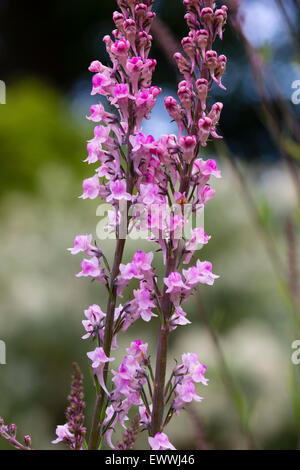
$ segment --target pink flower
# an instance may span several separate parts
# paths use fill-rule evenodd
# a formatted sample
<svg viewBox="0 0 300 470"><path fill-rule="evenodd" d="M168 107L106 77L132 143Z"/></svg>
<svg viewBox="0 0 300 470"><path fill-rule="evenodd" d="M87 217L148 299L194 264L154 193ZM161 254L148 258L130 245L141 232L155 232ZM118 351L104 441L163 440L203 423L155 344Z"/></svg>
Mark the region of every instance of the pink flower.
<svg viewBox="0 0 300 470"><path fill-rule="evenodd" d="M74 436L69 430L68 424L64 424L66 425L58 425L56 429L56 431L57 439L52 441L52 444L56 444L67 440L68 441L72 441L74 438Z"/></svg>
<svg viewBox="0 0 300 470"><path fill-rule="evenodd" d="M217 178L221 178L221 174L219 170L215 161L216 160L210 159L206 161L205 161L201 158L196 160L194 164L197 169L205 176L214 176Z"/></svg>
<svg viewBox="0 0 300 470"><path fill-rule="evenodd" d="M110 188L111 194L106 198L107 202L117 201L124 200L131 201L132 197L126 190L126 181L124 180L117 180L110 183Z"/></svg>
<svg viewBox="0 0 300 470"><path fill-rule="evenodd" d="M196 354L194 353L187 353L182 355L182 362L193 382L200 383L204 384L202 385L207 385L208 381L209 380L204 377L204 375L207 369L206 366L200 363Z"/></svg>
<svg viewBox="0 0 300 470"><path fill-rule="evenodd" d="M151 264L154 256L152 252L146 253L142 251L137 251L134 255L132 260L132 264L136 267L141 274L144 274L145 272L152 271L152 266Z"/></svg>
<svg viewBox="0 0 300 470"><path fill-rule="evenodd" d="M147 357L147 352L148 344L144 343L140 340L135 340L135 341L131 343L130 347L126 349L126 352L130 355L134 357L138 362L143 362Z"/></svg>
<svg viewBox="0 0 300 470"><path fill-rule="evenodd" d="M158 315L153 314L151 310L151 309L155 307L155 304L152 299L149 290L143 286L142 282L141 284L141 288L138 290L134 290L134 294L135 300L131 303L131 308L135 309L144 321L148 322L150 321L152 317L156 317Z"/></svg>
<svg viewBox="0 0 300 470"><path fill-rule="evenodd" d="M182 277L180 273L176 272L172 272L168 277L169 278L164 278L164 280L165 284L168 288L166 292L169 293L173 293L180 292L183 290L181 289L186 289L186 287L182 280Z"/></svg>
<svg viewBox="0 0 300 470"><path fill-rule="evenodd" d="M113 400L119 399L123 394L134 404L141 404L141 399L139 393L140 385L145 383L145 379L144 379L139 375L140 365L136 357L129 355L124 357L123 363L119 366L118 372L112 371L114 376L112 380L114 383L116 388L113 392Z"/></svg>
<svg viewBox="0 0 300 470"><path fill-rule="evenodd" d="M205 205L209 200L213 198L215 194L215 190L209 187L210 186L206 186L202 189L199 190L201 191L197 191L198 199L199 197L199 202Z"/></svg>
<svg viewBox="0 0 300 470"><path fill-rule="evenodd" d="M82 196L79 196L83 199L87 199L87 198L91 199L95 199L99 196L100 186L99 179L97 175L94 175L96 176L84 180L83 182L83 186L84 192Z"/></svg>
<svg viewBox="0 0 300 470"><path fill-rule="evenodd" d="M89 71L97 73L101 71L102 66L101 62L97 61L93 61L90 65L89 67Z"/></svg>
<svg viewBox="0 0 300 470"><path fill-rule="evenodd" d="M106 69L105 71L100 73L96 73L93 77L92 81L93 83L93 88L91 94L93 95L97 94L106 95L110 90L112 86L112 80L110 74Z"/></svg>
<svg viewBox="0 0 300 470"><path fill-rule="evenodd" d="M105 111L104 106L100 103L101 104L93 105L91 107L91 116L87 116L87 119L92 121L94 122L98 122L103 121L106 125L114 119L114 115L109 113Z"/></svg>
<svg viewBox="0 0 300 470"><path fill-rule="evenodd" d="M109 393L106 387L104 382L103 373L105 365L107 362L111 362L115 360L115 358L109 357L107 357L102 347L97 347L94 351L88 352L87 355L92 361L92 367L99 381L99 383L104 391L109 395Z"/></svg>
<svg viewBox="0 0 300 470"><path fill-rule="evenodd" d="M84 160L84 162L88 162L90 164L95 163L100 160L101 161L105 156L105 152L102 148L102 145L98 142L94 140L89 142L88 142L87 146L88 156L86 160Z"/></svg>
<svg viewBox="0 0 300 470"><path fill-rule="evenodd" d="M164 199L160 193L160 190L157 184L141 184L140 186L140 190L139 201L144 204L147 205L160 204L164 202Z"/></svg>
<svg viewBox="0 0 300 470"><path fill-rule="evenodd" d="M200 142L203 147L207 147L207 141L210 135L212 127L213 127L211 119L205 116L198 121L198 126L199 132L198 130L198 135L200 139Z"/></svg>
<svg viewBox="0 0 300 470"><path fill-rule="evenodd" d="M177 272L173 272L167 277L169 278L164 278L164 282L165 284L168 288L165 292L170 294L171 301L177 306L179 305L181 297L182 296L187 292L188 288L183 282L181 274Z"/></svg>
<svg viewBox="0 0 300 470"><path fill-rule="evenodd" d="M181 410L186 403L190 403L194 400L198 402L202 401L202 398L196 394L196 392L194 384L191 380L186 382L180 383L176 386L175 391L177 395L173 403L174 408L177 412Z"/></svg>
<svg viewBox="0 0 300 470"><path fill-rule="evenodd" d="M101 321L105 318L106 315L101 309L98 305L94 304L84 311L85 316L88 320L83 320L82 323L87 333L87 334L82 337L82 339L86 339L98 332L97 331L97 329L99 329Z"/></svg>
<svg viewBox="0 0 300 470"><path fill-rule="evenodd" d="M84 259L81 264L82 271L75 276L78 277L91 277L98 280L100 282L104 284L106 284L105 274L103 269L101 268L99 259L97 257L93 257L90 259Z"/></svg>
<svg viewBox="0 0 300 470"><path fill-rule="evenodd" d="M195 148L197 144L197 140L195 136L184 136L179 139L179 144L182 148L183 152L183 156L184 160L188 163L192 162L191 161L194 157Z"/></svg>
<svg viewBox="0 0 300 470"><path fill-rule="evenodd" d="M197 265L188 269L189 270L183 270L183 273L186 280L186 285L190 288L194 288L198 283L205 284L212 286L214 284L214 280L218 278L219 276L212 274L212 264L206 261L201 263L200 260L197 260Z"/></svg>
<svg viewBox="0 0 300 470"><path fill-rule="evenodd" d="M146 152L148 152L152 153L156 151L157 145L153 136L151 135L147 135L142 133L138 133L136 136L132 136L130 137L130 141L133 147L132 151L135 153L141 152L142 154Z"/></svg>
<svg viewBox="0 0 300 470"><path fill-rule="evenodd" d="M183 310L182 307L178 306L177 307L172 317L171 318L171 326L172 330L176 329L177 326L184 326L192 323L186 318L186 314Z"/></svg>
<svg viewBox="0 0 300 470"><path fill-rule="evenodd" d="M81 252L83 252L88 255L90 256L97 251L97 248L91 245L92 239L92 235L85 235L87 236L81 235L79 235L75 237L74 246L73 248L69 248L68 251L70 251L72 255L75 255Z"/></svg>
<svg viewBox="0 0 300 470"><path fill-rule="evenodd" d="M143 405L139 407L139 411L141 424L143 424L147 426L151 423L151 416L148 411L145 405ZM152 404L148 406L151 412L153 407Z"/></svg>
<svg viewBox="0 0 300 470"><path fill-rule="evenodd" d="M199 227L197 228L192 230L192 236L190 240L186 243L185 249L188 253L186 254L184 259L184 263L187 264L189 263L195 251L198 249L199 245L207 244L211 237L206 235L205 231L204 231L203 227Z"/></svg>
<svg viewBox="0 0 300 470"><path fill-rule="evenodd" d="M176 450L174 446L169 442L168 436L164 433L157 433L154 437L150 437L149 436L148 441L152 450L166 450L168 449L172 450Z"/></svg>
<svg viewBox="0 0 300 470"><path fill-rule="evenodd" d="M112 45L111 49L112 53L118 56L126 56L130 47L130 42L124 39L122 39L117 41Z"/></svg>
<svg viewBox="0 0 300 470"><path fill-rule="evenodd" d="M128 105L128 99L135 100L135 98L130 92L129 85L127 84L116 84L113 90L113 99L111 100L111 104L115 105L119 105L118 106L120 110L121 116L124 120L125 121L127 121L129 116Z"/></svg>

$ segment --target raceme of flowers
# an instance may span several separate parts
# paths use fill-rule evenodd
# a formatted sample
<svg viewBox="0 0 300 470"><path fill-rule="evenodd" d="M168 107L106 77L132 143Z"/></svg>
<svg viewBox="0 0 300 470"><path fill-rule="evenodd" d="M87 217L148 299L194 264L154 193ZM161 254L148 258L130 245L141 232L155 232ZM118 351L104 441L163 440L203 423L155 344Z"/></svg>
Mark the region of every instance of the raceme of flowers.
<svg viewBox="0 0 300 470"><path fill-rule="evenodd" d="M103 200L111 205L110 228L116 235L116 245L112 267L103 251L93 241L92 235L78 235L70 253L83 255L78 277L86 277L107 287L108 295L107 307L104 312L98 304L91 305L84 311L83 328L83 340L95 342L87 354L95 380L96 397L93 421L88 442L85 438L82 416L83 408L79 374L72 399L76 406L77 419L69 415L67 424L57 427L57 438L54 442L64 442L71 448L99 449L105 439L110 448L115 448L114 436L116 427L121 425L132 447L138 431L147 430L149 447L154 450L175 449L164 432L171 419L189 403L202 401L198 391L199 385L207 385L206 368L194 353L183 354L181 360L173 369L170 377L166 377L168 337L178 328L191 323L183 306L199 284L213 285L216 278L209 261L195 259L195 251L210 239L202 227L193 228L189 239L176 235L185 224L184 209L188 203L191 207L191 216L214 196L215 192L210 186L210 180L221 176L214 159L204 160L201 156L201 150L211 138L219 139L218 126L223 106L221 102L209 103L208 96L213 84L223 89L222 77L226 68L226 57L213 49L214 42L222 40L223 30L227 17L227 7L216 8L213 0L184 0L188 33L182 40L182 51L175 54L174 58L182 78L178 86L178 100L171 96L165 98L165 108L179 129L177 135L163 135L157 140L143 133L143 121L148 118L162 89L152 84L152 76L157 64L155 60L149 57L152 39L150 31L155 15L152 10L153 0L116 0L120 10L113 13L115 26L111 36L104 36L104 41L111 65L105 65L98 61L92 62L89 69L92 73L92 96L108 100L106 109L100 102L92 106L88 119L95 123L94 136L87 144L87 164L95 166L91 177L83 181L83 199ZM139 339L131 342L121 364L117 366L113 351L118 350L118 335L126 332L135 321L157 321L160 327L155 368L148 354L148 345ZM120 226L125 216L127 228L136 226L151 230L149 240L156 243L160 253L137 251L129 264L122 263L126 240L120 236ZM164 278L160 280L153 266L154 256L162 256L166 268ZM132 412L138 415L133 432L129 431ZM124 289L131 293L131 301L122 303ZM172 213L173 204L180 208L179 213ZM160 209L156 214L151 209L154 205ZM137 205L142 208L139 212L131 209ZM141 220L141 212L147 215Z"/></svg>

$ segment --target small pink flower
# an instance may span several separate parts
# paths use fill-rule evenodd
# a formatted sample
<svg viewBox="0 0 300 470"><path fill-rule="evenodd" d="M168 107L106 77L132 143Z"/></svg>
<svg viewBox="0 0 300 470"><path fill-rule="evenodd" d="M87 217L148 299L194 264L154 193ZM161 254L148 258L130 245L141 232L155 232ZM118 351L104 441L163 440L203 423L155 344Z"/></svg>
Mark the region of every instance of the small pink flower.
<svg viewBox="0 0 300 470"><path fill-rule="evenodd" d="M106 284L105 274L103 269L101 268L99 259L97 257L93 257L90 259L84 259L81 264L82 271L75 276L78 277L92 277L93 279L97 279L100 283Z"/></svg>
<svg viewBox="0 0 300 470"><path fill-rule="evenodd" d="M93 61L90 65L89 67L89 71L97 73L101 71L102 66L101 62L97 61Z"/></svg>
<svg viewBox="0 0 300 470"><path fill-rule="evenodd" d="M68 424L64 424L66 425L58 425L56 429L56 431L57 439L52 441L52 444L56 444L67 440L68 441L72 441L74 438L74 436L69 430Z"/></svg>
<svg viewBox="0 0 300 470"><path fill-rule="evenodd" d="M141 288L138 290L134 290L134 294L135 300L131 303L132 306L138 313L144 321L148 322L152 319L151 318L156 316L157 315L153 314L151 309L155 307L156 306L151 297L150 293L148 289L143 287L142 282L141 284Z"/></svg>
<svg viewBox="0 0 300 470"><path fill-rule="evenodd" d="M83 199L87 199L87 198L91 199L95 199L98 197L100 189L100 184L99 179L97 175L96 175L92 177L84 180L83 183L83 188L84 192L82 196L79 196Z"/></svg>
<svg viewBox="0 0 300 470"><path fill-rule="evenodd" d="M202 398L196 394L195 386L193 382L192 381L188 381L186 382L180 383L176 386L175 391L177 394L173 404L174 407L177 412L181 410L186 403L190 403L194 400L198 402L202 401Z"/></svg>
<svg viewBox="0 0 300 470"><path fill-rule="evenodd" d="M152 271L152 266L151 264L154 256L152 252L146 253L142 251L137 251L134 255L132 261L132 263L138 270L142 274L148 271Z"/></svg>
<svg viewBox="0 0 300 470"><path fill-rule="evenodd" d="M202 226L197 228L192 230L192 236L190 240L186 243L185 249L188 253L186 254L184 259L184 263L187 264L189 263L195 251L198 249L199 245L207 244L211 237L207 235L206 234Z"/></svg>
<svg viewBox="0 0 300 470"><path fill-rule="evenodd" d="M91 116L87 117L87 119L92 121L95 122L99 122L103 120L107 114L102 104L98 104L96 105L92 105L90 109L91 109Z"/></svg>
<svg viewBox="0 0 300 470"><path fill-rule="evenodd" d="M202 190L198 191L197 190L199 201L199 202L205 205L209 200L213 198L215 194L215 190L209 187L210 186L205 186Z"/></svg>
<svg viewBox="0 0 300 470"><path fill-rule="evenodd" d="M218 278L219 276L212 274L212 263L205 261L204 263L197 259L197 265L188 269L189 270L183 270L183 273L186 280L186 285L190 288L194 288L198 283L205 284L212 286L214 284L214 280Z"/></svg>
<svg viewBox="0 0 300 470"><path fill-rule="evenodd" d="M124 180L117 180L110 183L110 188L111 194L106 198L107 202L125 200L129 201L133 198L132 197L126 190L126 181Z"/></svg>
<svg viewBox="0 0 300 470"><path fill-rule="evenodd" d="M177 272L173 272L167 277L169 278L164 278L164 280L165 284L168 288L166 292L168 293L172 293L181 292L182 290L187 288L183 282L181 274Z"/></svg>
<svg viewBox="0 0 300 470"><path fill-rule="evenodd" d="M112 53L118 56L122 56L127 55L130 48L130 42L124 39L122 39L117 41L112 45L111 49Z"/></svg>
<svg viewBox="0 0 300 470"><path fill-rule="evenodd" d="M145 405L143 405L139 407L139 411L141 424L149 425L151 422L151 413L150 415ZM153 409L152 403L149 407L149 408L152 413L152 407Z"/></svg>
<svg viewBox="0 0 300 470"><path fill-rule="evenodd" d="M92 361L92 367L99 381L99 383L104 391L108 394L110 394L109 393L105 385L103 376L103 372L105 365L107 362L111 362L115 360L115 358L109 357L106 355L102 347L98 347L93 351L87 353L87 355Z"/></svg>
<svg viewBox="0 0 300 470"><path fill-rule="evenodd" d="M105 317L106 315L101 309L98 305L94 304L84 311L85 316L88 320L83 320L82 323L87 333L87 334L82 337L82 339L86 339L93 335L97 327L98 329L99 327L101 322Z"/></svg>
<svg viewBox="0 0 300 470"><path fill-rule="evenodd" d="M164 433L157 433L154 437L150 437L149 436L148 441L152 450L166 450L168 449L172 450L176 450L174 446L169 442L168 436Z"/></svg>
<svg viewBox="0 0 300 470"><path fill-rule="evenodd" d="M179 139L179 144L182 148L183 152L183 156L184 160L188 163L190 163L193 158L194 158L195 148L197 144L197 140L195 136L184 136Z"/></svg>
<svg viewBox="0 0 300 470"><path fill-rule="evenodd" d="M140 186L140 190L139 201L144 204L147 205L160 204L164 202L164 199L160 193L160 190L157 184L141 184Z"/></svg>
<svg viewBox="0 0 300 470"><path fill-rule="evenodd" d="M91 94L92 95L98 94L102 95L106 95L110 90L112 86L112 82L110 74L107 70L103 72L94 74L93 79L92 78L93 88Z"/></svg>
<svg viewBox="0 0 300 470"><path fill-rule="evenodd" d="M177 307L172 317L171 318L171 324L172 330L176 329L177 326L184 326L192 323L187 319L186 314L180 306L177 306Z"/></svg>
<svg viewBox="0 0 300 470"><path fill-rule="evenodd" d="M194 353L186 353L182 355L182 362L187 371L190 375L192 380L197 383L202 383L203 385L207 385L208 381L209 380L204 377L204 375L207 369L206 366L200 363L198 358L196 354Z"/></svg>
<svg viewBox="0 0 300 470"><path fill-rule="evenodd" d="M147 352L148 344L144 343L140 340L135 340L135 341L131 343L130 347L126 349L126 352L140 362L145 360L147 357Z"/></svg>
<svg viewBox="0 0 300 470"><path fill-rule="evenodd" d="M86 160L84 160L84 162L88 162L90 164L95 163L100 160L100 161L105 157L105 153L100 143L94 140L89 142L88 142L87 146L88 156Z"/></svg>
<svg viewBox="0 0 300 470"><path fill-rule="evenodd" d="M73 255L75 255L81 252L83 252L88 255L91 256L97 249L98 248L92 246L91 244L92 240L92 235L79 235L75 237L74 246L73 248L69 248L68 251Z"/></svg>
<svg viewBox="0 0 300 470"><path fill-rule="evenodd" d="M221 174L219 170L215 161L216 160L210 159L204 162L204 160L200 158L195 161L195 168L196 168L205 176L214 176L217 178L221 178Z"/></svg>

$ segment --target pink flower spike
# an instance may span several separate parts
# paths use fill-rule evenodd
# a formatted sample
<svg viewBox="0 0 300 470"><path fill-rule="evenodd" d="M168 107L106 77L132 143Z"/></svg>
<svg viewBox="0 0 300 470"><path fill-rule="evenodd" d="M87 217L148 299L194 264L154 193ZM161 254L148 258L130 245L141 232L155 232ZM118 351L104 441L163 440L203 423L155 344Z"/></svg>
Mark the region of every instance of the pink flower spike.
<svg viewBox="0 0 300 470"><path fill-rule="evenodd" d="M107 362L111 362L115 360L115 358L109 357L106 355L102 347L97 347L94 351L88 352L87 355L92 361L92 367L99 381L99 383L104 391L109 395L109 393L105 385L103 376L103 372L105 365Z"/></svg>
<svg viewBox="0 0 300 470"><path fill-rule="evenodd" d="M168 449L172 450L176 450L174 446L169 442L168 436L164 433L157 433L154 437L150 437L149 436L148 441L152 450L166 450Z"/></svg>

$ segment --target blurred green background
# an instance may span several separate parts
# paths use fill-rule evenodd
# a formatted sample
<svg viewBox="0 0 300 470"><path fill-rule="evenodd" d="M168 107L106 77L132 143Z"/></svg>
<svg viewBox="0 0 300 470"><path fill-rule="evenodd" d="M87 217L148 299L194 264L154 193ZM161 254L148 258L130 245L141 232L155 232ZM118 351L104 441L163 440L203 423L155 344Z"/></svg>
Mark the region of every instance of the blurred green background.
<svg viewBox="0 0 300 470"><path fill-rule="evenodd" d="M57 424L63 424L72 363L77 360L84 373L88 406L86 425L90 423L94 393L85 353L93 349L92 343L81 341L83 310L95 302L105 309L106 293L100 286L73 277L79 270L80 259L69 255L67 251L77 233L95 233L98 220L96 214L97 202L78 199L81 192L81 180L94 171L81 161L86 157L85 141L91 137L94 127L83 119L94 101L90 96L90 78L87 68L92 59L107 61L100 38L112 30L111 16L116 4L112 0L56 1L46 3L2 1L0 7L0 78L7 84L7 104L0 106L0 145L1 161L0 184L0 338L7 344L7 365L0 365L0 414L7 422L17 422L20 434L32 433L34 448L51 449ZM291 342L300 337L296 328L298 311L292 304L288 290L288 276L275 270L268 248L270 234L281 261L287 269L296 267L299 244L299 204L295 182L278 146L272 137L262 110L263 100L257 91L242 41L234 29L228 26L224 41L216 46L228 56L228 70L224 80L228 93L212 88L212 100L223 100L225 105L221 126L226 145L216 149L210 146L203 156L217 156L224 177L215 184L217 193L205 212L205 229L213 237L199 257L213 261L214 272L221 276L213 288L204 287L189 301L188 311L193 325L178 329L172 337L169 356L170 364L184 352L195 351L208 368L209 386L198 391L206 399L195 408L194 418L185 412L168 429L169 438L177 448L245 449L250 447L280 449L296 448L299 443L299 394L295 384L300 368L291 364ZM300 105L291 105L292 84L300 75L299 61L294 37L277 0L260 1L246 0L241 6L244 17L244 31L251 45L268 62L269 72L277 83L282 99L298 120ZM178 39L185 34L182 1L178 0L157 0L154 8ZM175 93L177 77L174 67L166 58L154 36L153 56L159 59L153 82L164 88L164 94ZM141 321L119 340L121 354L130 341L138 337L149 342L154 353L158 325L155 320L148 324ZM157 137L174 129L163 109L161 98L145 131ZM293 29L299 32L299 4L291 0L284 3ZM257 209L257 221L249 208L249 198L239 180L241 172ZM129 241L126 257L128 261L138 244ZM299 142L292 140L294 157L299 158ZM109 254L113 248L112 242L105 241L102 246ZM276 97L268 90L267 99L276 107ZM161 259L156 265L162 273L163 266ZM5 441L0 441L0 449L7 449ZM140 242L142 250L151 247ZM282 127L282 118L278 112L278 122ZM143 438L137 445L143 447Z"/></svg>

